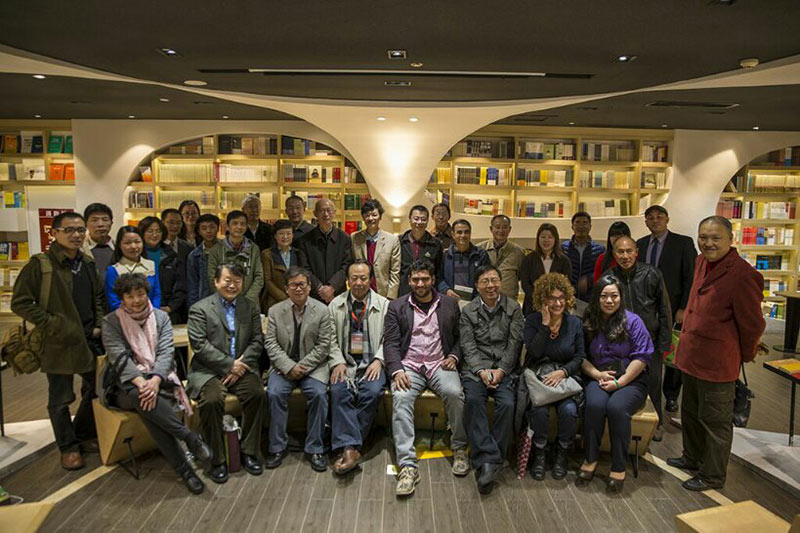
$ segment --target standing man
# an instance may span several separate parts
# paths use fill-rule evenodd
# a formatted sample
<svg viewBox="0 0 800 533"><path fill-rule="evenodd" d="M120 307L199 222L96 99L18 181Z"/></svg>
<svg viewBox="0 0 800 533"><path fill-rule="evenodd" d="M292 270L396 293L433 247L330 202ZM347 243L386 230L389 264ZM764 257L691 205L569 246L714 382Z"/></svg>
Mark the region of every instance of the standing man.
<svg viewBox="0 0 800 533"><path fill-rule="evenodd" d="M190 243L178 237L183 226L183 220L182 216L178 210L173 208L167 208L162 211L161 216L161 220L166 228L167 234L164 243L171 247L178 257L179 264L183 265L184 270L187 262L187 258L193 247Z"/></svg>
<svg viewBox="0 0 800 533"><path fill-rule="evenodd" d="M452 224L453 234L453 244L444 251L443 270L444 281L447 287L444 293L459 300L471 301L477 293L474 283L476 273L478 268L490 264L489 258L486 251L473 245L471 241L471 224L466 219L459 219Z"/></svg>
<svg viewBox="0 0 800 533"><path fill-rule="evenodd" d="M103 352L100 341L103 313L103 287L99 281L94 261L80 251L87 231L83 217L79 213L67 212L55 216L52 225L52 234L55 240L46 253L34 255L22 269L14 286L11 308L14 313L35 325L45 339L40 355L41 371L46 374L48 382L48 410L55 437L60 453L62 467L68 470L77 470L86 466L80 452L97 451L95 423L91 403L95 396L95 357ZM81 401L73 420L68 406L74 401L73 378L76 374L81 376Z"/></svg>
<svg viewBox="0 0 800 533"><path fill-rule="evenodd" d="M668 458L667 463L674 467L697 472L695 476L683 482L684 489L699 491L722 488L725 482L727 465L733 438L732 424L736 381L742 364L753 360L766 325L761 308L764 284L762 275L740 256L732 245L733 235L730 220L719 216L712 216L701 221L698 231L698 244L702 255L696 261L695 276L686 308L680 341L675 362L683 377L683 392L681 406L683 445L682 457Z"/></svg>
<svg viewBox="0 0 800 533"><path fill-rule="evenodd" d="M365 225L365 229L352 234L353 258L365 260L372 266L373 277L370 282L370 288L385 298L394 299L398 297L401 261L400 243L397 236L380 229L380 221L384 213L384 208L378 200L370 199L361 206L361 214Z"/></svg>
<svg viewBox="0 0 800 533"><path fill-rule="evenodd" d="M331 419L331 448L338 456L333 465L334 472L341 475L355 469L361 459L361 448L368 435L386 384L383 349L384 321L389 301L370 288L371 266L362 259L356 259L347 269L349 290L335 298L329 306L333 329L331 352L331 364L334 368L330 388L332 406Z"/></svg>
<svg viewBox="0 0 800 533"><path fill-rule="evenodd" d="M315 227L303 218L306 208L306 201L301 197L293 194L286 199L284 209L287 217L291 222L293 230L293 243L296 246L302 236L311 231Z"/></svg>
<svg viewBox="0 0 800 533"><path fill-rule="evenodd" d="M288 441L286 430L288 418L288 399L294 389L300 387L308 402L307 432L304 450L313 470L323 473L327 468L324 452L323 434L328 414L327 390L329 379L329 368L333 366L331 355L331 318L327 307L319 301L309 298L311 287L310 275L303 267L292 266L285 272L286 290L289 298L269 307L265 346L271 365L267 388L269 401L270 417L268 454L265 464L267 468L277 468L285 457ZM334 376L342 376L347 369L343 365L334 367Z"/></svg>
<svg viewBox="0 0 800 533"><path fill-rule="evenodd" d="M214 280L218 267L223 264L238 264L244 271L242 292L245 297L259 309L260 305L260 294L264 284L264 276L259 249L254 242L246 237L247 223L246 215L240 209L229 212L226 218L228 229L228 235L211 248L208 257L208 268L209 288L215 288Z"/></svg>
<svg viewBox="0 0 800 533"><path fill-rule="evenodd" d="M648 393L660 420L653 437L653 441L661 441L663 432L663 418L661 402L661 383L663 363L663 353L669 351L671 344L671 321L672 315L668 295L661 273L656 267L637 261L638 251L635 241L631 237L621 236L614 244L613 254L618 265L609 271L620 280L626 308L640 317L646 326L655 347L655 353L651 355L646 369L647 373Z"/></svg>
<svg viewBox="0 0 800 533"><path fill-rule="evenodd" d="M314 205L314 213L319 224L302 237L296 248L304 251L311 275L311 296L326 304L330 303L336 295L344 292L346 285L346 267L352 260L352 246L350 237L343 231L334 225L336 210L334 203L329 198L322 198Z"/></svg>
<svg viewBox="0 0 800 533"><path fill-rule="evenodd" d="M441 242L443 250L449 248L453 243L453 229L449 223L451 216L449 205L446 203L438 203L433 206L432 213L434 224L434 228L431 234Z"/></svg>
<svg viewBox="0 0 800 533"><path fill-rule="evenodd" d="M674 233L668 230L669 215L666 209L659 205L652 205L645 212L645 222L652 235L637 239L638 254L649 265L660 268L669 297L673 323L679 326L683 323L684 314L693 281L695 261L697 254L693 241L690 237ZM663 391L666 401L666 411L675 413L678 409L677 401L681 386L681 376L679 371L672 367L664 367Z"/></svg>
<svg viewBox="0 0 800 533"><path fill-rule="evenodd" d="M205 298L191 307L187 326L189 341L194 354L188 373L187 393L198 402L200 423L204 439L214 451L209 476L215 483L226 483L228 476L222 419L225 413L225 395L230 394L237 396L242 406L243 415L241 441L242 465L250 475L260 475L263 470L259 457L261 452L261 434L265 410L265 393L259 377L258 361L262 348L262 330L258 307L244 297L242 289L245 271L237 264L224 264L217 267L214 278L216 293Z"/></svg>
<svg viewBox="0 0 800 533"><path fill-rule="evenodd" d="M250 193L242 201L241 209L245 214L247 218L247 229L245 236L256 244L261 251L268 249L272 246L273 238L273 231L271 225L265 222L260 219L261 209L261 200L258 194Z"/></svg>
<svg viewBox="0 0 800 533"><path fill-rule="evenodd" d="M197 233L203 241L189 255L187 259L187 308L212 293L209 283L208 274L208 256L211 250L219 241L218 237L220 221L216 215L210 214L204 214L199 217L196 222Z"/></svg>
<svg viewBox="0 0 800 533"><path fill-rule="evenodd" d="M461 355L459 340L459 327L460 313L457 300L434 290L436 276L434 266L427 260L422 258L409 266L409 282L413 292L390 302L385 320L384 341L384 354L387 368L392 380L393 404L392 427L399 471L396 489L396 496L406 496L412 494L420 480L415 447L414 405L417 397L428 387L443 400L452 434L451 445L454 452L453 475L464 476L470 471L466 453L467 441L463 416L464 395L458 372Z"/></svg>
<svg viewBox="0 0 800 533"><path fill-rule="evenodd" d="M114 242L109 233L113 223L113 213L110 207L101 203L92 203L85 208L84 215L88 234L81 251L95 262L101 286L104 286L106 269L113 263Z"/></svg>
<svg viewBox="0 0 800 533"><path fill-rule="evenodd" d="M416 261L424 259L430 262L434 269L436 283L440 283L439 290L444 292L447 288L442 275L443 252L442 242L433 237L427 230L429 215L428 209L422 205L414 205L409 212L409 221L410 229L403 234L400 239L401 251L401 259L400 282L398 295L402 296L410 293L411 289L408 278L411 265Z"/></svg>
<svg viewBox="0 0 800 533"><path fill-rule="evenodd" d="M595 264L599 256L605 252L605 247L593 241L590 236L591 226L591 216L586 212L581 211L574 214L571 220L573 235L570 240L562 243L562 249L571 261L571 282L576 291L576 297L588 303L591 294L594 279L593 275Z"/></svg>
<svg viewBox="0 0 800 533"><path fill-rule="evenodd" d="M522 343L523 319L521 308L517 302L501 293L502 276L497 268L491 265L485 265L478 268L475 274L475 282L479 295L464 307L460 320L460 341L464 363L461 367L461 376L465 397L464 419L470 443L470 454L479 492L485 494L491 492L495 480L503 465L513 429L515 398L515 389L511 375L518 365ZM494 422L491 431L486 407L489 394L495 397Z"/></svg>
<svg viewBox="0 0 800 533"><path fill-rule="evenodd" d="M486 250L491 263L501 275L502 282L500 292L516 302L519 292L519 272L524 256L523 248L509 240L511 229L511 222L509 216L499 214L492 217L490 227L492 238L476 245L480 248Z"/></svg>

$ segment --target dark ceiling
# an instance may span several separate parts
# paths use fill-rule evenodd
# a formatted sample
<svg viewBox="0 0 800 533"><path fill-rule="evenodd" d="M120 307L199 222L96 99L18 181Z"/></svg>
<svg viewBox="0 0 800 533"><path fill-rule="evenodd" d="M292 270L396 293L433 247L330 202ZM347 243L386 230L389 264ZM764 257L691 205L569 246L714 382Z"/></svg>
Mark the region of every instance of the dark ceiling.
<svg viewBox="0 0 800 533"><path fill-rule="evenodd" d="M720 0L686 0L679 2L644 0L574 0L563 2L529 0L440 2L413 0L398 2L351 0L344 2L312 0L301 2L168 1L141 0L118 7L96 0L69 2L3 0L0 4L0 44L105 71L148 80L180 84L189 79L207 80L207 88L278 96L397 101L466 101L523 99L629 90L735 70L743 57L759 57L762 63L800 53L800 5L797 0L738 0L726 5ZM158 102L162 89L113 83L50 78L43 80L2 76L0 80L0 117L114 118L131 114L147 118L217 118L224 114L238 118L286 118L283 114L235 104L192 104L196 100L214 100L173 91L169 105ZM707 127L709 118L695 111L640 112L637 97L626 97L613 109L607 101L589 118L577 110L574 119L559 111L559 118L543 124L574 121L580 125L641 125L666 122L671 127ZM241 72L249 68L406 70L403 75L269 75ZM762 129L798 129L796 105L788 107L782 97L760 105L775 121L761 120ZM423 76L425 70L484 72L545 72L569 77L529 77ZM718 118L721 128L739 127L735 119L747 116L743 107ZM396 48L408 50L407 60L388 60L386 50ZM411 87L386 87L384 81L411 81ZM622 64L615 59L621 54L636 54L637 60ZM169 58L158 50L167 46L180 54ZM418 70L409 66L414 60L424 63ZM616 115L624 107L626 116Z"/></svg>

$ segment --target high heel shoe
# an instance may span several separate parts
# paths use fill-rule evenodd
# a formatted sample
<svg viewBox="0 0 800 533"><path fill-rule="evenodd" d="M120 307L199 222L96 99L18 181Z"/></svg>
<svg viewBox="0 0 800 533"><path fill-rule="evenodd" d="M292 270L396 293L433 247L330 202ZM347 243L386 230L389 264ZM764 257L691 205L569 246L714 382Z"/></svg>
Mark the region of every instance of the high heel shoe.
<svg viewBox="0 0 800 533"><path fill-rule="evenodd" d="M624 485L624 479L617 479L609 477L608 479L608 483L606 488L606 492L609 493L618 494L622 492Z"/></svg>
<svg viewBox="0 0 800 533"><path fill-rule="evenodd" d="M576 481L576 485L580 486L584 486L590 483L594 476L596 470L591 470L591 471L580 468L577 475Z"/></svg>

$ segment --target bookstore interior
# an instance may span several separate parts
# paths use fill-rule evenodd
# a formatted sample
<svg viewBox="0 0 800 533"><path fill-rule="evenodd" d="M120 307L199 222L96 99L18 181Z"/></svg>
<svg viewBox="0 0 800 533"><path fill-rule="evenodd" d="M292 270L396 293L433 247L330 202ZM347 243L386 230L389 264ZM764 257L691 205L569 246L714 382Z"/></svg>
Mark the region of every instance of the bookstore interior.
<svg viewBox="0 0 800 533"><path fill-rule="evenodd" d="M145 3L117 8L4 1L0 6L0 531L143 529L153 531L800 531L800 6L793 1L695 1L681 9L579 0L574 7L513 4L498 10L470 1L445 9L424 2L395 6L309 5L196 6ZM205 238L196 227L185 256L171 240L190 295L192 249L210 262L209 246L233 245L236 215L255 194L270 242L261 244L264 420L261 449L251 458L247 409L237 405L225 418L224 485L200 450L180 444L187 465L206 483L202 497L189 496L140 416L92 401L99 453L82 453L79 469L66 468L53 399L63 373L21 372L9 353L26 345L36 356L47 353L47 333L32 341L41 321L60 320L34 292L22 312L25 283L51 286L35 255L63 253L62 215L102 203L111 213L108 245L92 241L86 230L85 250L125 242L123 225L141 234L139 267L155 256L156 279L167 258L155 252L146 235L167 210L196 204L199 215L216 215L219 235ZM347 256L369 262L373 292L393 314L402 302L415 315L409 337L444 328L444 300L460 293L462 402L474 476L458 474L458 424L428 375L429 389L411 404L416 467L401 464L396 372L383 345L387 390L347 474L340 467L351 449L333 450L340 410L330 377L330 413L319 415L304 385L291 393L288 456L273 452L270 327L280 329L263 303L271 286L293 299L278 227L289 219L304 258L315 245L330 264L338 235L348 235ZM538 478L535 410L544 405L533 401L532 377L541 387L552 385L527 363L552 312L549 281L561 256L571 285L561 300L586 328L600 317L608 282L619 290L629 315L640 314L664 360L654 389L650 362L642 374L645 402L625 411L630 424L627 483L615 485L613 451L620 429L607 425L597 472L609 485L587 478L592 341L587 337L576 435L557 476L563 443L561 406L551 410L547 465L554 474ZM494 312L479 284L482 257L498 273L521 281L505 305L539 302L518 331L496 337L514 339L522 356L509 378L521 414L507 437L499 435L500 387L481 357L495 349ZM441 289L436 327L419 307L420 282L411 281L421 252L447 285L470 283L473 307L461 291ZM180 379L195 371L192 358L206 350L193 327L188 303L177 323L169 307ZM81 262L68 253L52 283L77 301ZM712 432L706 409L720 409L714 422L724 435L703 434L706 441L728 438L717 457L690 457L701 430ZM662 279L658 291L627 270L619 228L634 241L635 261ZM327 283L309 255L310 300L329 304L332 323L338 324ZM475 429L470 379L482 385L482 416L493 411L493 433ZM424 211L434 236L449 232L440 256L416 235L415 222ZM485 441L510 440L497 472L480 462ZM379 227L398 246L390 268L368 215L380 205ZM341 291L351 291L345 328L361 328L350 270L342 271ZM325 454L307 452L313 417L325 417ZM193 395L185 426L206 436L206 413ZM209 299L225 303L220 279L234 271L202 274ZM300 236L289 198L301 198L303 216L318 232ZM75 383L70 409L76 426L87 392ZM486 341L463 330L473 314L486 322ZM296 344L308 310L286 314ZM692 241L689 267L666 234ZM381 276L399 276L400 295L380 292ZM721 240L732 244L739 264L713 255ZM97 351L97 389L114 373L101 370L110 352ZM673 313L651 326L662 290ZM505 238L523 251L516 263L502 257ZM352 333L336 350L352 360ZM550 253L540 235L548 230L558 241ZM106 322L120 310L96 318L106 343ZM130 258L114 249L110 270ZM717 377L733 359L734 377ZM722 478L708 473L722 457ZM535 403L526 413L518 392ZM564 26L543 22L572 20L566 38ZM237 28L236 36L208 27Z"/></svg>

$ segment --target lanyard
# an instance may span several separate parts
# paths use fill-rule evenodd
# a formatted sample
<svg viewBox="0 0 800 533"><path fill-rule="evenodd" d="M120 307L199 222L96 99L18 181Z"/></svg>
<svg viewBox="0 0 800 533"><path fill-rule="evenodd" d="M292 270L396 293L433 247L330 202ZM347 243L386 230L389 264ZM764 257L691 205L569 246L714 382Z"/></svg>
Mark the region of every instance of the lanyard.
<svg viewBox="0 0 800 533"><path fill-rule="evenodd" d="M362 321L365 314L366 308L367 307L366 303L364 303L359 317L358 318L354 312L351 309L350 314L352 318L355 322L357 331L361 331L362 330L361 325L361 321Z"/></svg>

